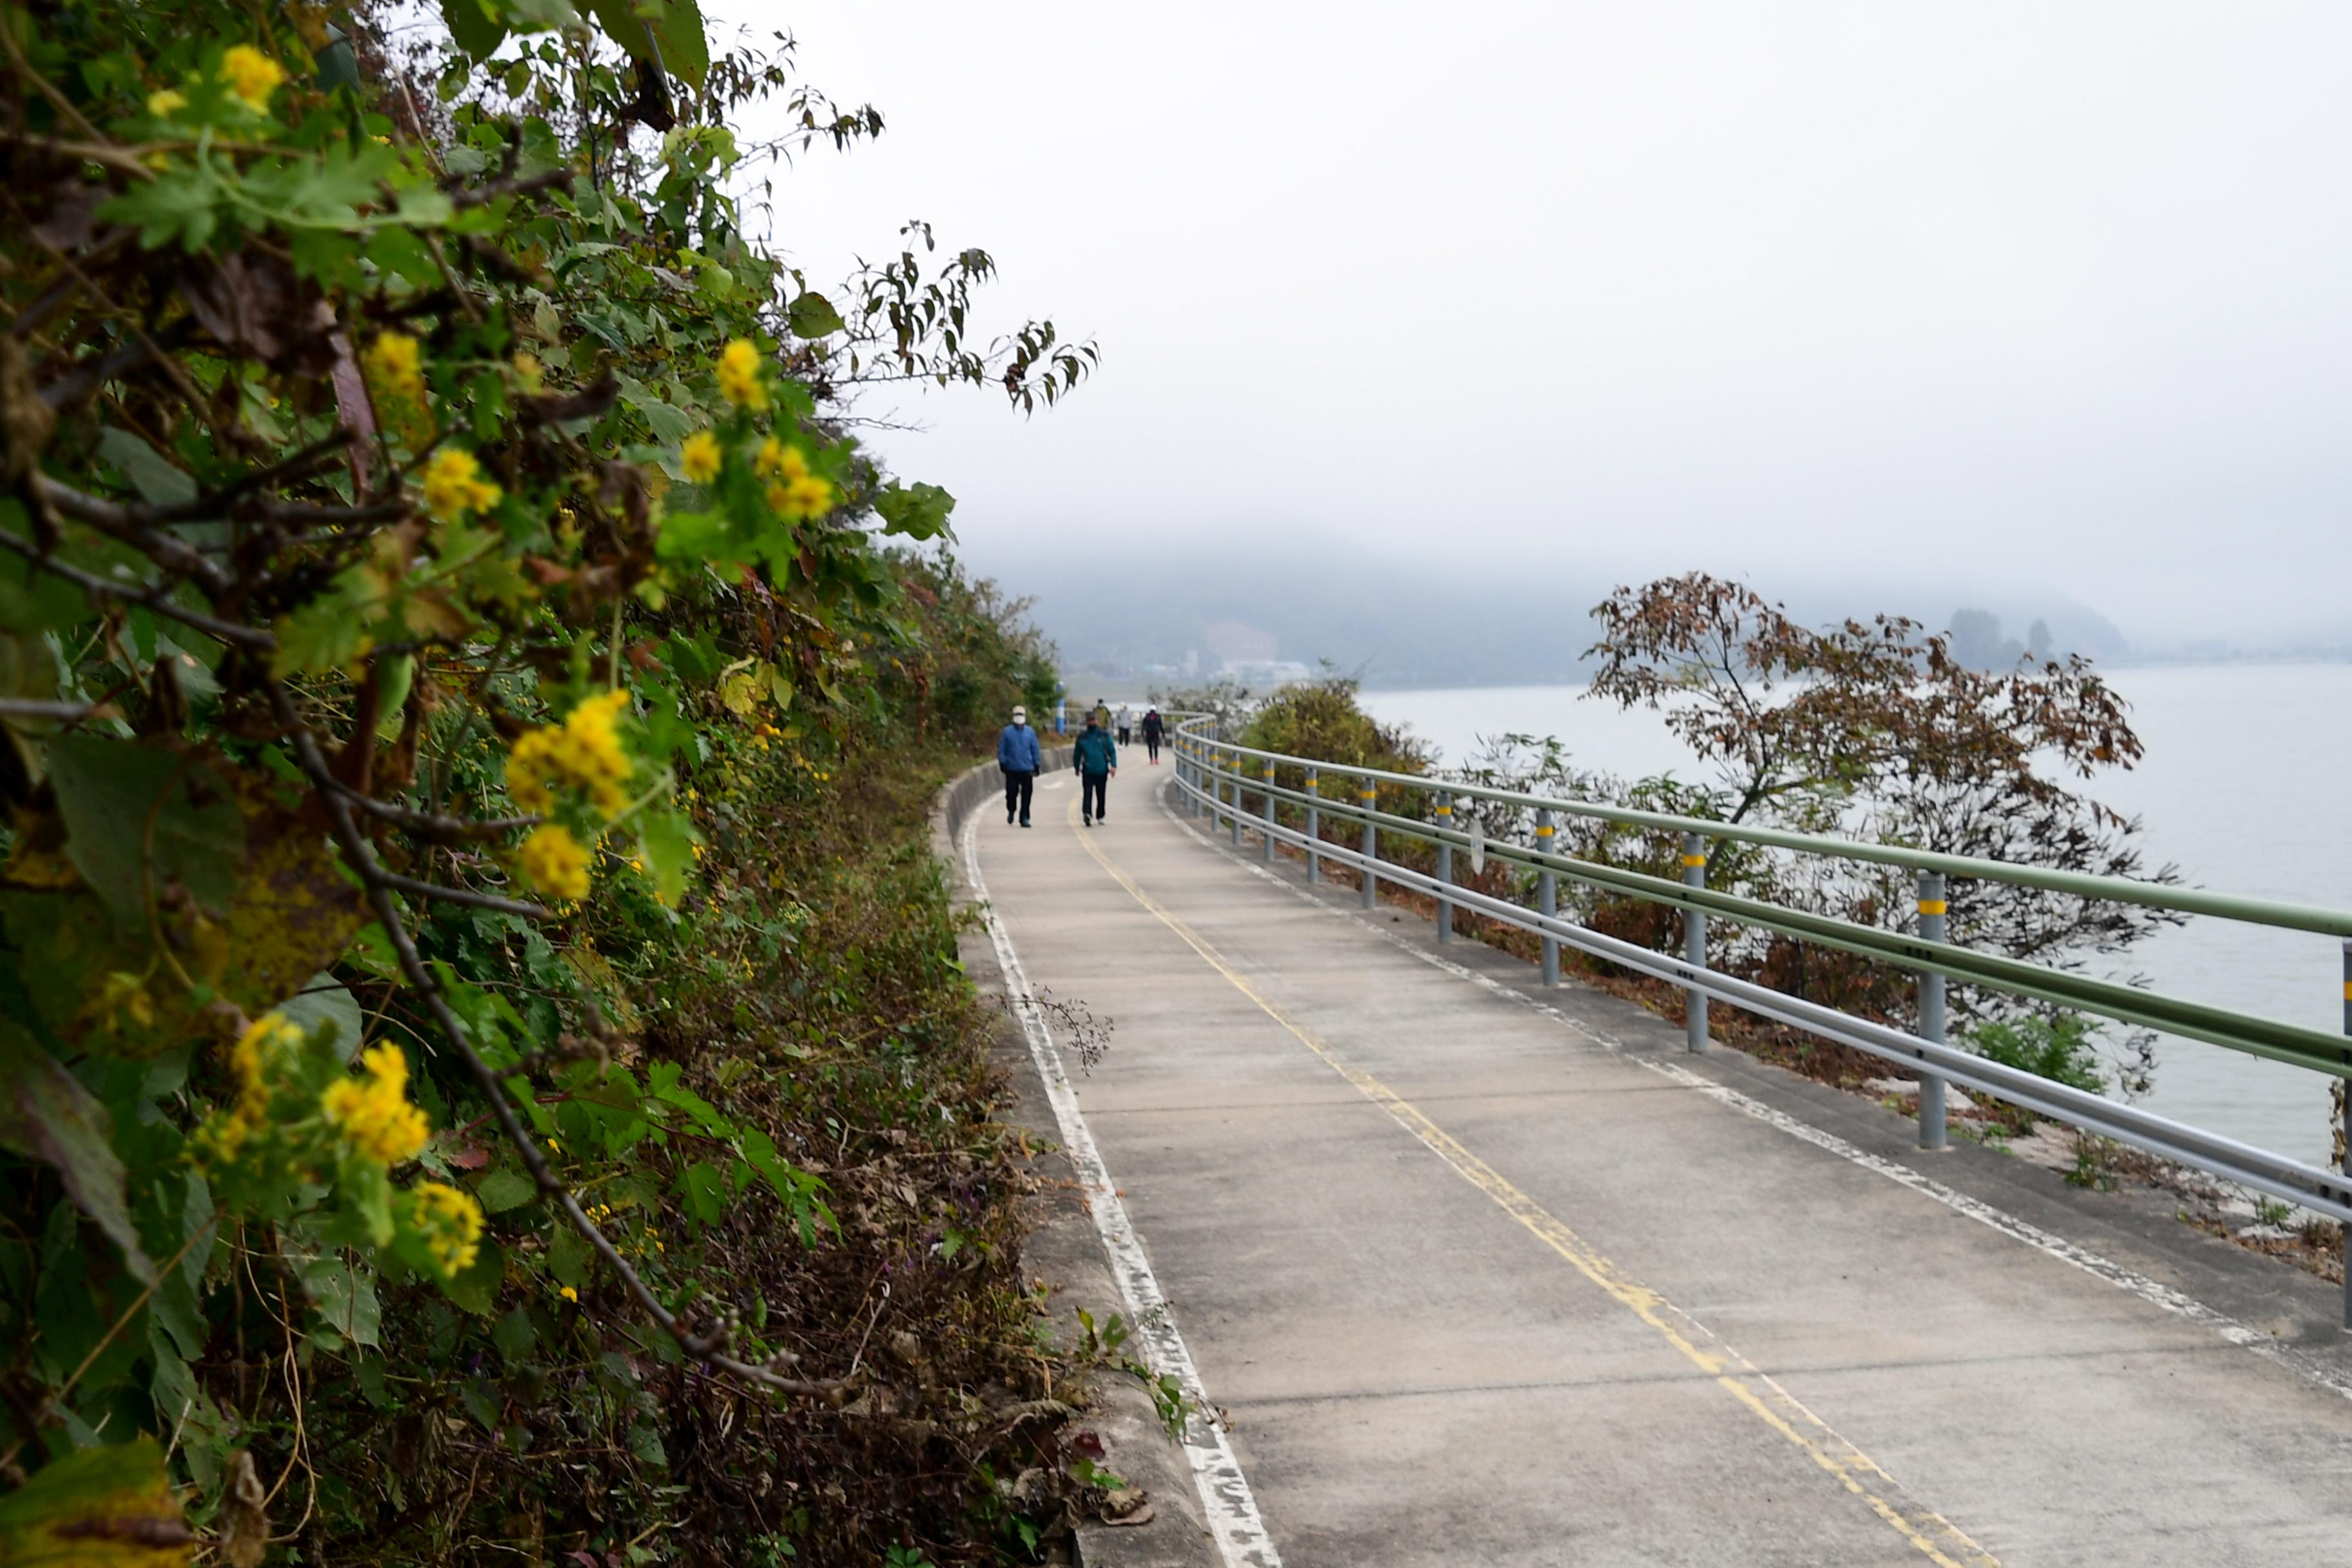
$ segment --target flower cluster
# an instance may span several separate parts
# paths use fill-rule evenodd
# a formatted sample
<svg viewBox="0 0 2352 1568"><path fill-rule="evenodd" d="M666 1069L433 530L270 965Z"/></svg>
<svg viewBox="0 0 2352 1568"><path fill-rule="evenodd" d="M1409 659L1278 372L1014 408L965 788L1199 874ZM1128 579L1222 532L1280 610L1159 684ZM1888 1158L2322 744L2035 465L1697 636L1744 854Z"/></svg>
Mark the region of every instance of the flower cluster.
<svg viewBox="0 0 2352 1568"><path fill-rule="evenodd" d="M221 63L220 77L232 93L257 113L267 113L272 93L288 79L286 71L278 63L251 46L240 44L228 48Z"/></svg>
<svg viewBox="0 0 2352 1568"><path fill-rule="evenodd" d="M497 504L503 492L499 485L481 477L480 464L470 453L453 447L445 447L436 453L427 465L423 482L427 510L445 521L455 521L467 510L482 510Z"/></svg>
<svg viewBox="0 0 2352 1568"><path fill-rule="evenodd" d="M705 483L717 477L721 468L722 453L719 441L712 432L701 431L688 437L683 444L681 454L681 468L689 482Z"/></svg>
<svg viewBox="0 0 2352 1568"><path fill-rule="evenodd" d="M769 395L762 378L762 362L757 348L746 339L736 339L729 342L718 361L717 373L719 390L730 403L755 412L768 407Z"/></svg>
<svg viewBox="0 0 2352 1568"><path fill-rule="evenodd" d="M216 1165L235 1162L257 1135L267 1131L274 1082L281 1076L305 1038L302 1030L279 1013L273 1012L248 1025L227 1052L230 1071L236 1083L236 1096L230 1105L209 1119L195 1138L205 1163Z"/></svg>
<svg viewBox="0 0 2352 1568"><path fill-rule="evenodd" d="M385 331L376 338L362 358L373 389L380 395L391 395L421 401L425 393L420 346L415 337L397 331Z"/></svg>
<svg viewBox="0 0 2352 1568"><path fill-rule="evenodd" d="M561 784L583 792L600 813L608 818L618 815L626 804L625 785L634 769L618 738L618 718L630 700L626 690L617 689L586 700L572 710L562 725L543 727L525 734L512 748L506 770L507 791L527 812L546 813L555 806L554 786Z"/></svg>
<svg viewBox="0 0 2352 1568"><path fill-rule="evenodd" d="M328 1120L338 1125L358 1152L379 1163L389 1164L412 1157L425 1147L430 1128L423 1110L408 1101L406 1089L408 1070L404 1054L395 1046L373 1047L362 1054L362 1077L344 1077L327 1087L320 1102Z"/></svg>
<svg viewBox="0 0 2352 1568"><path fill-rule="evenodd" d="M815 520L832 510L836 500L831 481L813 473L802 450L771 437L764 439L754 461L755 471L768 482L765 498L770 507L793 521Z"/></svg>
<svg viewBox="0 0 2352 1568"><path fill-rule="evenodd" d="M571 901L586 896L590 886L588 852L570 829L557 823L539 826L527 837L519 850L519 861L524 875L533 885L552 897Z"/></svg>
<svg viewBox="0 0 2352 1568"><path fill-rule="evenodd" d="M405 1217L445 1275L453 1278L471 1266L477 1258L484 1224L482 1211L471 1195L443 1183L427 1181L417 1184L407 1194Z"/></svg>

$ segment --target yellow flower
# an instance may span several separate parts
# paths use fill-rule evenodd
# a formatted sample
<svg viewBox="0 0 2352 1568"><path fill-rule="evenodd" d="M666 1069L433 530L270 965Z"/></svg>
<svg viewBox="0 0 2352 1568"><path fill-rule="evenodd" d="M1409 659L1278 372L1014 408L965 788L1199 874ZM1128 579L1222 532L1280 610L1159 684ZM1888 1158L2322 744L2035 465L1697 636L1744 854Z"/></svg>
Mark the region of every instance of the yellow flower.
<svg viewBox="0 0 2352 1568"><path fill-rule="evenodd" d="M184 94L175 89L163 89L151 94L146 101L146 109L151 117L157 119L167 119L187 105L188 100Z"/></svg>
<svg viewBox="0 0 2352 1568"><path fill-rule="evenodd" d="M794 479L772 480L766 489L765 498L770 507L789 520L798 521L820 518L831 510L835 503L835 493L830 482L824 478L804 472Z"/></svg>
<svg viewBox="0 0 2352 1568"><path fill-rule="evenodd" d="M362 1053L362 1076L344 1078L331 1085L320 1099L327 1118L340 1126L361 1153L387 1165L413 1156L424 1148L430 1130L425 1113L406 1099L407 1063L397 1047L379 1045Z"/></svg>
<svg viewBox="0 0 2352 1568"><path fill-rule="evenodd" d="M569 1302L578 1302L578 1292L574 1288L568 1286L562 1286L559 1292L561 1298Z"/></svg>
<svg viewBox="0 0 2352 1568"><path fill-rule="evenodd" d="M503 492L496 483L483 479L478 462L470 453L453 447L445 447L436 452L426 468L424 482L425 503L434 515L445 521L454 521L466 510L485 509L497 503Z"/></svg>
<svg viewBox="0 0 2352 1568"><path fill-rule="evenodd" d="M365 361L368 371L387 383L404 388L421 384L421 348L415 338L403 332L387 331L378 335L366 352Z"/></svg>
<svg viewBox="0 0 2352 1568"><path fill-rule="evenodd" d="M221 79L236 97L257 112L267 111L271 95L287 79L285 70L274 60L248 45L237 45L227 50L221 63Z"/></svg>
<svg viewBox="0 0 2352 1568"><path fill-rule="evenodd" d="M423 415L426 399L425 382L421 373L420 348L416 339L394 331L380 334L362 355L362 364L378 402L407 405L387 410L387 417L397 419L401 414Z"/></svg>
<svg viewBox="0 0 2352 1568"><path fill-rule="evenodd" d="M588 853L568 828L560 825L549 824L534 829L520 846L520 858L523 874L537 887L552 897L575 900L589 892Z"/></svg>
<svg viewBox="0 0 2352 1568"><path fill-rule="evenodd" d="M274 1072L287 1052L300 1046L304 1033L280 1013L273 1012L250 1024L228 1051L228 1064L237 1085L237 1096L228 1108L210 1118L197 1138L210 1161L220 1163L235 1160L249 1139L267 1125Z"/></svg>
<svg viewBox="0 0 2352 1568"><path fill-rule="evenodd" d="M527 733L514 744L506 768L509 795L527 811L545 814L555 806L554 786L559 784L584 791L600 812L608 817L617 815L627 804L625 786L633 769L617 733L618 716L630 700L625 690L614 690L583 701L571 712L563 725L545 727Z"/></svg>
<svg viewBox="0 0 2352 1568"><path fill-rule="evenodd" d="M769 396L761 379L762 362L757 348L747 339L735 339L725 347L718 362L717 373L720 392L730 403L754 411L766 408Z"/></svg>
<svg viewBox="0 0 2352 1568"><path fill-rule="evenodd" d="M681 466L687 479L696 483L707 483L717 476L721 468L721 450L716 437L708 430L690 435L682 445Z"/></svg>
<svg viewBox="0 0 2352 1568"><path fill-rule="evenodd" d="M520 351L513 355L510 363L525 391L535 394L542 390L544 379L544 366L536 355L527 351Z"/></svg>
<svg viewBox="0 0 2352 1568"><path fill-rule="evenodd" d="M796 447L787 446L772 436L763 439L755 460L755 470L761 479L782 478L787 480L796 480L806 477L810 472L805 455Z"/></svg>
<svg viewBox="0 0 2352 1568"><path fill-rule="evenodd" d="M475 1263L484 1226L483 1214L474 1197L445 1183L423 1182L409 1190L409 1220L414 1228L423 1233L425 1244L446 1277L455 1277Z"/></svg>

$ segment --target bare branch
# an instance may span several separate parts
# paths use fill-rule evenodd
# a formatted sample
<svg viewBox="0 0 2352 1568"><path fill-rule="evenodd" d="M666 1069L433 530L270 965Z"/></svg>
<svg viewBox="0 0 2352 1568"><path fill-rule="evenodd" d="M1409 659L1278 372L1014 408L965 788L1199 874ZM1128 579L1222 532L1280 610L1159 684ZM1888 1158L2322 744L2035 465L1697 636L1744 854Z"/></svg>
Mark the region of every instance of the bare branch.
<svg viewBox="0 0 2352 1568"><path fill-rule="evenodd" d="M132 586L96 575L52 558L35 545L5 530L0 530L0 544L52 574L76 584L90 594L144 605L159 615L200 630L222 641L264 652L276 650L275 637L262 629L226 621L176 605L168 597L180 584L174 580Z"/></svg>

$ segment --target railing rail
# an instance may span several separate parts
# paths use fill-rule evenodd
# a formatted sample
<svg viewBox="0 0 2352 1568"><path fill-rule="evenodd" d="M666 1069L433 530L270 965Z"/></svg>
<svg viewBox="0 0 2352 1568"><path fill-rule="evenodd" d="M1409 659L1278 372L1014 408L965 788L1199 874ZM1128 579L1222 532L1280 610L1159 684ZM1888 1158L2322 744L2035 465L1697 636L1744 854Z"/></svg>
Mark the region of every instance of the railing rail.
<svg viewBox="0 0 2352 1568"><path fill-rule="evenodd" d="M2333 1217L2352 1239L2352 1178L1999 1063L1943 1041L1943 982L1948 978L2162 1030L2352 1079L2352 1039L2319 1029L2181 999L1952 943L1942 931L1947 880L1973 879L2291 930L2352 938L2352 912L2273 900L1611 806L1268 752L1218 738L1207 715L1171 718L1177 790L1198 812L1225 819L1237 844L1245 831L1260 833L1269 859L1277 842L1306 851L1310 880L1328 864L1354 868L1370 903L1380 882L1437 900L1440 941L1451 941L1454 910L1463 909L1536 934L1549 959L1562 944L1682 986L1693 1004L1690 1048L1706 1048L1705 1001L1709 996L1906 1067L1920 1078L1922 1144L1943 1146L1942 1089L1946 1080ZM1705 921L1711 917L1869 957L1920 976L1921 1028L1915 1034L1729 975L1705 963ZM1905 868L1917 877L1921 930L1915 935L1706 888L1706 842L1722 839ZM1685 873L1682 881L1495 839L1453 825L1465 799L1533 811L1543 826L1559 816L1597 819L1681 836ZM1608 936L1556 911L1545 892L1559 879L1683 911L1688 942L1681 958ZM1465 848L1535 874L1538 908L1491 896L1454 881L1454 868ZM1435 847L1436 874L1380 856L1382 835ZM1381 788L1434 795L1431 821L1378 809ZM2352 1034L2352 942L2344 942L2347 1029ZM1360 848L1347 845L1345 828L1361 825ZM1276 772L1295 770L1307 788L1283 783ZM2352 1327L2352 1276L2347 1276L2347 1327ZM1545 963L1544 984L1557 984L1557 962Z"/></svg>

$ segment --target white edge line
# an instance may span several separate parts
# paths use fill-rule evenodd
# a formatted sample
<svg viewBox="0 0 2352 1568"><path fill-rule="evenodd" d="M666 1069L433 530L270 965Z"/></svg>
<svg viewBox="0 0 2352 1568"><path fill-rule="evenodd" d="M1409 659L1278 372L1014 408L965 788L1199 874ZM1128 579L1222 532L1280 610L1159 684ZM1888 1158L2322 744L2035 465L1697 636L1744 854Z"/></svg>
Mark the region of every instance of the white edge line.
<svg viewBox="0 0 2352 1568"><path fill-rule="evenodd" d="M1168 805L1164 790L1154 793L1159 810L1177 827L1221 857L1333 917L1351 922L1434 968L1531 1008L1612 1053L1918 1194L2015 1240L2024 1243L2164 1310L2210 1329L2226 1342L2243 1348L2347 1400L2352 1400L2352 1376L2300 1353L2270 1335L2138 1272L1894 1161L1872 1152L1671 1060L1630 1049L1621 1041L1514 986L1426 951L1346 909L1336 907L1264 867L1239 857L1187 823Z"/></svg>
<svg viewBox="0 0 2352 1568"><path fill-rule="evenodd" d="M1155 1369L1175 1374L1197 1412L1187 1423L1182 1443L1211 1530L1229 1568L1280 1568L1280 1559L1260 1515L1248 1482L1213 1413L1214 1409L1085 1118L1006 928L990 903L979 862L976 810L966 822L962 832L965 868L1007 985L1009 1003L1019 1020L1056 1120L1058 1129L1136 1332Z"/></svg>

